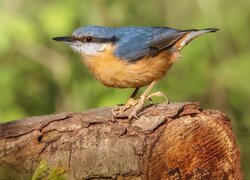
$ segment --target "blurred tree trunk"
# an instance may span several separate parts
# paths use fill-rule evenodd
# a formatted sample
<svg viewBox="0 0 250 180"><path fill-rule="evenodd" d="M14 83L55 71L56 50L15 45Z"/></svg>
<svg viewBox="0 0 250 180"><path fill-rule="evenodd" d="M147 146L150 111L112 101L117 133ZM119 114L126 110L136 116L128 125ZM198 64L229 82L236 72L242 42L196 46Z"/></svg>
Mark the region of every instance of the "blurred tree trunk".
<svg viewBox="0 0 250 180"><path fill-rule="evenodd" d="M201 110L198 103L175 103L167 105L167 104L154 105L147 108L140 114L139 118L128 123L126 119L112 120L110 108L105 108L95 109L81 113L64 113L53 115L29 118L0 125L0 178L25 179L30 179L40 161L45 159L49 163L50 171L54 167L60 167L65 169L67 179L150 179L237 179L242 179L242 173L240 165L240 156L230 122L226 116L220 112L212 110Z"/></svg>

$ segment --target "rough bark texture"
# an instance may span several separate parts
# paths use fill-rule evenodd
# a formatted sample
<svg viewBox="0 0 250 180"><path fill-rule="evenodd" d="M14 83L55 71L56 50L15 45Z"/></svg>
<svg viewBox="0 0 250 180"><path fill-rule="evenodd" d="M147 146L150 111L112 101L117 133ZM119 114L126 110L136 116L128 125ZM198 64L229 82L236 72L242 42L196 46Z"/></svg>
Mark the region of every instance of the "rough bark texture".
<svg viewBox="0 0 250 180"><path fill-rule="evenodd" d="M3 180L6 177L16 179L29 179L32 175L37 165L42 159L46 159L51 167L58 165L63 166L67 171L67 179L150 179L237 179L242 179L242 172L240 166L240 156L229 119L219 111L209 110L201 110L198 103L174 103L172 104L163 104L150 106L142 111L138 119L134 120L129 124L126 119L120 119L113 122L109 107L105 108L95 109L81 113L63 113L54 115L28 118L0 125L0 176Z"/></svg>

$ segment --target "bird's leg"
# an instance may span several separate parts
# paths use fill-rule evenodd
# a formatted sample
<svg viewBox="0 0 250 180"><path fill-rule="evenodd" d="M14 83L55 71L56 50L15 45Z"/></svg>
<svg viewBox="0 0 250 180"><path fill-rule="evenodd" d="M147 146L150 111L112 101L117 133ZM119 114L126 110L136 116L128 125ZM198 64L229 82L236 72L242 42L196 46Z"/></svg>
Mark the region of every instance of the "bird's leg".
<svg viewBox="0 0 250 180"><path fill-rule="evenodd" d="M137 114L142 108L147 97L148 97L149 93L154 86L156 82L157 81L153 81L147 88L140 97L140 98L137 103L133 110L128 117L129 121L130 120L135 117L136 118L137 118Z"/></svg>
<svg viewBox="0 0 250 180"><path fill-rule="evenodd" d="M133 92L126 104L123 106L124 108L123 107L124 111L128 109L132 106L136 105L138 102L137 98L136 100L135 98L140 88L136 88Z"/></svg>
<svg viewBox="0 0 250 180"><path fill-rule="evenodd" d="M150 100L152 102L151 98L154 96L163 96L166 100L167 103L168 101L168 99L166 95L165 96L162 92L158 92L160 91L150 94L149 94L151 90L154 86L156 82L157 81L153 81L147 88L144 92L140 97L140 98L135 106L133 110L128 117L129 121L130 120L134 118L138 118L137 117L138 112L142 109L144 104L146 100Z"/></svg>
<svg viewBox="0 0 250 180"><path fill-rule="evenodd" d="M128 117L129 121L130 120L134 118L137 118L138 113L143 107L146 100L149 100L152 104L152 100L151 98L155 96L163 96L166 100L167 103L168 101L168 97L161 92L158 92L160 91L150 94L149 94L151 90L154 86L156 83L156 81L153 81L146 89L140 97L139 99L134 99L139 89L140 88L136 88L130 98L125 105L121 106L118 106L112 109L112 113L113 117Z"/></svg>
<svg viewBox="0 0 250 180"><path fill-rule="evenodd" d="M126 104L122 107L125 107L123 109L124 111L128 109L132 106L136 105L138 102L139 101L135 99L136 96L140 88L136 88L133 92Z"/></svg>
<svg viewBox="0 0 250 180"><path fill-rule="evenodd" d="M124 112L132 106L136 105L138 102L138 100L134 99L139 90L139 88L136 88L133 92L126 104L122 106L115 106L111 111L113 116L115 117L120 115L124 114L126 113Z"/></svg>
<svg viewBox="0 0 250 180"><path fill-rule="evenodd" d="M131 96L129 97L132 98L134 99L138 92L140 88L136 88L133 92Z"/></svg>

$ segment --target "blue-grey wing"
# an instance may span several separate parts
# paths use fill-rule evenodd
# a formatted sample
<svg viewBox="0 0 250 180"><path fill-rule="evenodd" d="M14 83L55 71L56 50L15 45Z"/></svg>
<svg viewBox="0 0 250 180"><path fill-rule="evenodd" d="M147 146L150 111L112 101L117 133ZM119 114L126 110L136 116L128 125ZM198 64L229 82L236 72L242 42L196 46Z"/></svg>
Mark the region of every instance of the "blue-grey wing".
<svg viewBox="0 0 250 180"><path fill-rule="evenodd" d="M190 32L189 30L185 31L175 30L177 31L168 32L157 34L155 34L152 38L149 43L149 47L153 47L159 50L160 51L172 46L173 45L180 39L185 36L188 32Z"/></svg>
<svg viewBox="0 0 250 180"><path fill-rule="evenodd" d="M132 62L139 60L146 56L153 56L157 55L157 53L171 46L188 32L186 31L181 31L176 29L170 28L156 27L142 28L138 28L134 27L136 28L130 28L124 29L122 32L124 33L119 34L120 38L117 49L116 48L115 55L118 57L125 60Z"/></svg>
<svg viewBox="0 0 250 180"><path fill-rule="evenodd" d="M139 28L122 28L124 29L119 29L118 40L116 51L115 50L115 55L121 59L129 61L136 61L144 57L148 52L148 46L144 43L147 42L151 35L150 31L147 31L143 29Z"/></svg>

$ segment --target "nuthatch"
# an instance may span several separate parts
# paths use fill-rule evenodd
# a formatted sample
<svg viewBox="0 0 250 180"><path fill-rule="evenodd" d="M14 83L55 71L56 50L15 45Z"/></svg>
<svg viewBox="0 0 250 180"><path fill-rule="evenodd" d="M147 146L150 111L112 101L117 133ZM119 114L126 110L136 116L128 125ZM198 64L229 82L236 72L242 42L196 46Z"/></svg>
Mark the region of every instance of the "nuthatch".
<svg viewBox="0 0 250 180"><path fill-rule="evenodd" d="M162 96L167 97L163 93L159 92L148 94L156 82L156 81L162 78L180 55L180 50L193 39L203 34L219 30L215 28L202 29L198 30L196 29L182 30L166 27L120 27L116 28L96 26L87 26L85 27L81 27L75 30L72 36L62 37L55 37L54 40L64 42L70 45L74 50L80 54L83 61L95 78L108 87L125 88L135 88L135 90L127 103L119 108L113 109L112 113L115 117L132 106L135 107L127 118L131 119L136 116L143 106L145 100L149 99L153 96ZM137 93L140 87L146 86L149 85L148 87L138 100L133 100Z"/></svg>

